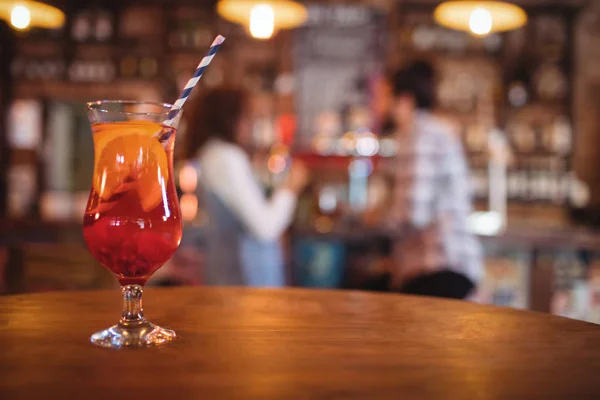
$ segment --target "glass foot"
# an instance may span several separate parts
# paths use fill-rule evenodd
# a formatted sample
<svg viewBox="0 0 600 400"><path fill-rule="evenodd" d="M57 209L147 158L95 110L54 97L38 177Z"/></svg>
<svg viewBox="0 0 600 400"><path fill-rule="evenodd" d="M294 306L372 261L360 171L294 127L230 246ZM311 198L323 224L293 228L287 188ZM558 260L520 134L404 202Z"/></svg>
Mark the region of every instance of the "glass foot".
<svg viewBox="0 0 600 400"><path fill-rule="evenodd" d="M121 349L122 348L135 348L155 346L159 346L167 343L173 340L176 336L175 331L163 328L146 321L132 326L126 326L120 323L105 330L96 333L91 336L91 342L96 345L107 348Z"/></svg>

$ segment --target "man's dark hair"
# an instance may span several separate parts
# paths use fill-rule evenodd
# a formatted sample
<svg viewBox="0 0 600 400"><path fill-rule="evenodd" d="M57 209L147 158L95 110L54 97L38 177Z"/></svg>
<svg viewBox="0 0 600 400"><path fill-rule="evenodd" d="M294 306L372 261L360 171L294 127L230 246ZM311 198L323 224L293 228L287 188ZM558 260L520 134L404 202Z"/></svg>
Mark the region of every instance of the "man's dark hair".
<svg viewBox="0 0 600 400"><path fill-rule="evenodd" d="M392 77L393 92L395 96L410 95L414 97L416 103L416 107L422 109L430 109L434 107L436 102L436 93L435 71L429 62L421 61L416 61L408 66L397 71Z"/></svg>

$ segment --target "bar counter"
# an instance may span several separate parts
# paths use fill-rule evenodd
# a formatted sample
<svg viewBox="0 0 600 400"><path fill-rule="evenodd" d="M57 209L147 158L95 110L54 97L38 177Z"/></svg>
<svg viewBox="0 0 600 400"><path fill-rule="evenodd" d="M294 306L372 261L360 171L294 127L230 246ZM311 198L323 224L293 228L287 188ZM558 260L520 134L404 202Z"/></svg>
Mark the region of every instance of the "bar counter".
<svg viewBox="0 0 600 400"><path fill-rule="evenodd" d="M134 392L136 398L172 398L249 399L449 399L482 398L507 399L599 399L600 391L596 372L600 366L600 326L536 313L447 300L347 291L320 291L296 289L204 288L148 289L144 302L149 319L177 331L177 338L166 346L135 351L114 351L98 348L89 343L90 334L114 322L117 316L119 295L117 290L31 294L0 297L0 314L8 323L0 333L0 342L8 345L0 354L0 399L60 398L115 399Z"/></svg>

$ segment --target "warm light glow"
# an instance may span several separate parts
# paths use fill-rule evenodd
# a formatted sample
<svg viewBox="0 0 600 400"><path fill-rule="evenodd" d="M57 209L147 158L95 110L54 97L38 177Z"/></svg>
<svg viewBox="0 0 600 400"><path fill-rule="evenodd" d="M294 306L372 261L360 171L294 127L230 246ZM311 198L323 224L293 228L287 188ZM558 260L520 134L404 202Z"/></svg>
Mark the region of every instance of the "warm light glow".
<svg viewBox="0 0 600 400"><path fill-rule="evenodd" d="M26 29L30 27L34 27L55 29L63 26L65 22L65 14L58 8L39 1L27 0L0 0L0 19L9 22L15 29Z"/></svg>
<svg viewBox="0 0 600 400"><path fill-rule="evenodd" d="M492 16L489 11L483 8L476 8L471 14L469 21L469 27L472 33L482 36L489 34L492 30L493 23Z"/></svg>
<svg viewBox="0 0 600 400"><path fill-rule="evenodd" d="M499 234L502 230L502 217L499 213L492 211L486 212L475 212L471 214L468 218L468 226L470 231L479 235L483 235L488 236L495 235Z"/></svg>
<svg viewBox="0 0 600 400"><path fill-rule="evenodd" d="M359 138L356 142L356 153L361 156L375 156L379 150L379 142L376 137L372 136L364 136Z"/></svg>
<svg viewBox="0 0 600 400"><path fill-rule="evenodd" d="M179 173L179 186L184 193L191 193L195 191L197 186L198 180L198 176L196 168L192 165L189 164L182 167Z"/></svg>
<svg viewBox="0 0 600 400"><path fill-rule="evenodd" d="M268 160L268 168L271 173L276 174L282 173L285 169L286 165L286 160L284 156L277 154L273 154L275 155L270 156Z"/></svg>
<svg viewBox="0 0 600 400"><path fill-rule="evenodd" d="M343 155L353 154L356 148L356 140L355 136L353 132L346 132L339 141L340 151L340 153L345 154Z"/></svg>
<svg viewBox="0 0 600 400"><path fill-rule="evenodd" d="M267 4L258 4L252 8L250 16L249 31L254 38L261 39L269 39L273 35L275 23L274 12L272 7Z"/></svg>
<svg viewBox="0 0 600 400"><path fill-rule="evenodd" d="M463 0L444 1L434 10L434 17L437 23L448 28L473 33L477 35L486 35L493 32L503 32L519 28L525 25L528 19L527 15L523 9L517 5L502 1L485 0L477 1Z"/></svg>
<svg viewBox="0 0 600 400"><path fill-rule="evenodd" d="M334 149L335 145L334 139L327 137L322 137L318 136L313 139L312 145L314 149L318 154L323 155L328 155L332 153Z"/></svg>
<svg viewBox="0 0 600 400"><path fill-rule="evenodd" d="M227 20L250 28L250 33L253 37L264 39L271 37L277 31L281 29L289 29L297 27L301 25L306 21L308 14L305 6L297 2L290 0L219 0L217 4L217 11L220 16Z"/></svg>
<svg viewBox="0 0 600 400"><path fill-rule="evenodd" d="M25 29L29 27L31 20L31 14L29 10L25 6L21 5L17 5L12 9L10 17L10 21L12 26L18 29Z"/></svg>
<svg viewBox="0 0 600 400"><path fill-rule="evenodd" d="M337 193L334 187L325 187L320 191L318 199L319 210L324 213L327 214L331 213L335 211L337 207Z"/></svg>
<svg viewBox="0 0 600 400"><path fill-rule="evenodd" d="M315 229L320 233L327 233L331 232L334 226L334 222L333 221L330 217L326 216L320 216L315 219Z"/></svg>
<svg viewBox="0 0 600 400"><path fill-rule="evenodd" d="M180 200L180 206L182 217L184 221L193 221L196 217L198 210L198 199L196 195L192 194L184 194Z"/></svg>

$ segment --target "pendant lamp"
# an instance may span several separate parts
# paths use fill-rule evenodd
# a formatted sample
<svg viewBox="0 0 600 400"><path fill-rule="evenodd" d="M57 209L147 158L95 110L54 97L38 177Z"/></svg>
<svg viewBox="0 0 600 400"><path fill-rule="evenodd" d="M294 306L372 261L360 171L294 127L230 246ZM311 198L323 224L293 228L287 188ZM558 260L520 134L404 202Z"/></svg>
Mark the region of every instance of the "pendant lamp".
<svg viewBox="0 0 600 400"><path fill-rule="evenodd" d="M217 11L220 16L226 20L246 26L252 36L258 39L268 39L277 31L281 29L289 29L302 25L305 21L307 17L307 10L305 6L297 2L290 0L268 0L264 1L256 0L220 0L217 4Z"/></svg>
<svg viewBox="0 0 600 400"><path fill-rule="evenodd" d="M65 14L58 8L39 1L27 0L2 0L0 3L0 19L7 21L14 28L20 30L24 30L31 27L48 28L56 29L62 27L65 22Z"/></svg>
<svg viewBox="0 0 600 400"><path fill-rule="evenodd" d="M520 7L515 4L501 1L469 1L456 0L452 1L446 1L437 6L434 12L434 18L440 25L456 30L465 31L478 36L484 36L494 32L502 32L516 29L525 25L528 19L525 11Z"/></svg>

